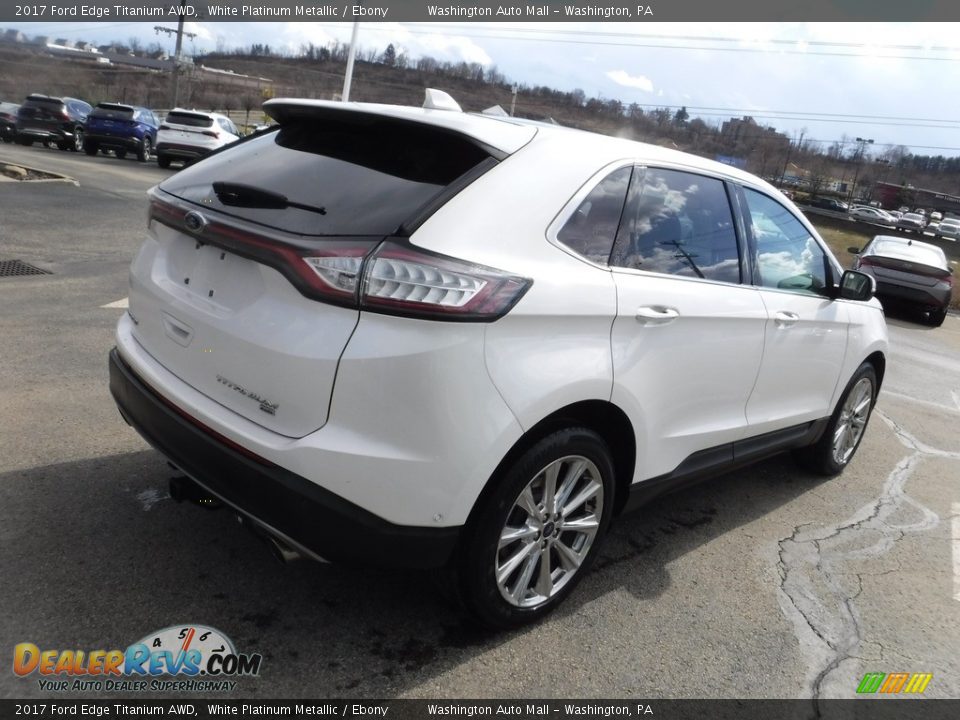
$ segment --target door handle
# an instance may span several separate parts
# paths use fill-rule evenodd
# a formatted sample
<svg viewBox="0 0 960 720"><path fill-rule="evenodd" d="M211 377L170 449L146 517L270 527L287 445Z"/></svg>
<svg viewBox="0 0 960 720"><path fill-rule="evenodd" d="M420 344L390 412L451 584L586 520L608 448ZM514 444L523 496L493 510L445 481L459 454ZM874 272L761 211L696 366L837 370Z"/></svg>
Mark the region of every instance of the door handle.
<svg viewBox="0 0 960 720"><path fill-rule="evenodd" d="M786 311L778 311L774 313L774 319L775 323L778 328L788 328L793 326L799 321L800 317L797 313Z"/></svg>
<svg viewBox="0 0 960 720"><path fill-rule="evenodd" d="M636 314L636 318L643 326L656 326L669 324L678 318L680 314L678 310L671 307L655 305L656 306L642 306L637 309Z"/></svg>

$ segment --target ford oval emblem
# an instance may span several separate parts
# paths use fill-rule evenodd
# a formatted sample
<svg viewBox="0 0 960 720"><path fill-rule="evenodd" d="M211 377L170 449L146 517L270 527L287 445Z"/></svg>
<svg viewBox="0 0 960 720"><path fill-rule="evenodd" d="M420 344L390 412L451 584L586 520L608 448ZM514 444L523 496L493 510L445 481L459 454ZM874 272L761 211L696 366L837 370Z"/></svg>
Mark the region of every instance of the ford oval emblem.
<svg viewBox="0 0 960 720"><path fill-rule="evenodd" d="M199 213L195 211L189 211L184 217L184 222L187 229L194 233L200 234L208 224L207 220Z"/></svg>

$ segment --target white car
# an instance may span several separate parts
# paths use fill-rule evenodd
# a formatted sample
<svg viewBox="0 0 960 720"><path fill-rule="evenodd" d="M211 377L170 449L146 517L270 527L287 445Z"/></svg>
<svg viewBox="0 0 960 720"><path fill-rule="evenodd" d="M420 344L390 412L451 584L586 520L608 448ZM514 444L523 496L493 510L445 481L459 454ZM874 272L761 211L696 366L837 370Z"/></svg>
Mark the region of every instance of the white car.
<svg viewBox="0 0 960 720"><path fill-rule="evenodd" d="M885 225L896 225L896 219L882 209L866 206L855 206L848 211L852 218Z"/></svg>
<svg viewBox="0 0 960 720"><path fill-rule="evenodd" d="M230 118L222 114L177 108L168 112L157 133L156 153L158 166L165 169L175 160L190 162L201 158L216 150L237 141L240 137L240 132Z"/></svg>
<svg viewBox="0 0 960 720"><path fill-rule="evenodd" d="M470 114L433 94L424 108L288 99L270 100L264 109L280 126L188 168L152 189L146 239L131 268L129 310L120 320L110 361L111 390L124 418L190 479L176 481L173 494L226 503L282 551L335 561L443 570L469 612L488 626L510 627L537 619L555 607L586 574L613 517L685 482L790 449L817 473L838 474L859 446L884 375L888 333L868 275L842 269L804 215L769 184L736 168L659 147L543 124Z"/></svg>
<svg viewBox="0 0 960 720"><path fill-rule="evenodd" d="M949 238L955 240L960 236L960 219L954 218L944 218L939 224L935 232L935 235L943 238Z"/></svg>

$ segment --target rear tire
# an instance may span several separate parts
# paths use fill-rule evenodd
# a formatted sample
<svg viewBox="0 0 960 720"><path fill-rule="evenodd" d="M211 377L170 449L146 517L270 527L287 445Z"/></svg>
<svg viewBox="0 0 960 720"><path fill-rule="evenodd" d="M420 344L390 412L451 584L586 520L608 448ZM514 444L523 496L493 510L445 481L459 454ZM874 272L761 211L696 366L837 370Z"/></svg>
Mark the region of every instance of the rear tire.
<svg viewBox="0 0 960 720"><path fill-rule="evenodd" d="M152 158L152 142L149 136L145 136L138 151L137 157L140 162L149 162Z"/></svg>
<svg viewBox="0 0 960 720"><path fill-rule="evenodd" d="M80 127L76 127L74 130L73 141L69 148L75 152L81 152L84 148L85 131Z"/></svg>
<svg viewBox="0 0 960 720"><path fill-rule="evenodd" d="M124 149L117 148L119 149L114 150L115 157L119 159L122 159L126 157L127 151Z"/></svg>
<svg viewBox="0 0 960 720"><path fill-rule="evenodd" d="M825 476L835 476L841 473L853 458L865 432L877 395L877 383L876 372L870 363L862 363L849 382L834 411L821 438L814 445L794 451L795 458L803 466L814 473Z"/></svg>
<svg viewBox="0 0 960 720"><path fill-rule="evenodd" d="M475 510L448 575L466 610L480 623L493 629L508 629L539 620L561 603L587 573L610 523L614 501L614 471L609 448L602 438L590 429L577 427L558 431L537 442L493 480L494 488Z"/></svg>
<svg viewBox="0 0 960 720"><path fill-rule="evenodd" d="M158 153L157 156L157 163L160 168L164 169L169 168L171 161L169 157L165 155Z"/></svg>
<svg viewBox="0 0 960 720"><path fill-rule="evenodd" d="M92 142L88 142L84 147L84 151L86 155L90 156L94 156L98 153L99 149L98 144Z"/></svg>

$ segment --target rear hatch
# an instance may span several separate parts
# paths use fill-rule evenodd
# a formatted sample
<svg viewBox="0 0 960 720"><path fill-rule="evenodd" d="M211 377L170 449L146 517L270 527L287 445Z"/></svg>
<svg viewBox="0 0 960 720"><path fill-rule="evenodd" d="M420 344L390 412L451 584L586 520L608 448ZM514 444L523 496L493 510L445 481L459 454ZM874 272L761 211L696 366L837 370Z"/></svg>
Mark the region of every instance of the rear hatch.
<svg viewBox="0 0 960 720"><path fill-rule="evenodd" d="M22 130L34 129L47 131L58 129L60 125L69 119L62 99L37 96L29 96L21 106L18 112L18 127Z"/></svg>
<svg viewBox="0 0 960 720"><path fill-rule="evenodd" d="M951 277L951 272L945 266L945 259L933 249L929 250L920 246L911 246L909 251L900 252L897 247L888 247L883 250L884 255L866 255L861 258L861 265L868 265L878 281L891 281L897 284L907 284L919 287L933 287Z"/></svg>
<svg viewBox="0 0 960 720"><path fill-rule="evenodd" d="M161 134L158 138L158 143L161 139L164 143L192 145L209 143L220 135L219 128L214 126L215 122L213 117L205 113L180 110L172 110L167 115L160 129Z"/></svg>
<svg viewBox="0 0 960 720"><path fill-rule="evenodd" d="M349 112L308 112L283 120L279 130L244 140L169 178L151 192L150 238L134 263L131 275L130 314L135 318L135 339L159 362L192 387L261 426L290 437L301 437L321 427L326 421L338 361L361 315L352 282L362 258L385 239L412 227L494 161L490 149L474 139L431 126Z"/></svg>
<svg viewBox="0 0 960 720"><path fill-rule="evenodd" d="M126 105L107 103L100 103L89 114L86 122L88 134L110 137L121 137L126 138L134 136L137 124L134 119L135 113L135 108Z"/></svg>

